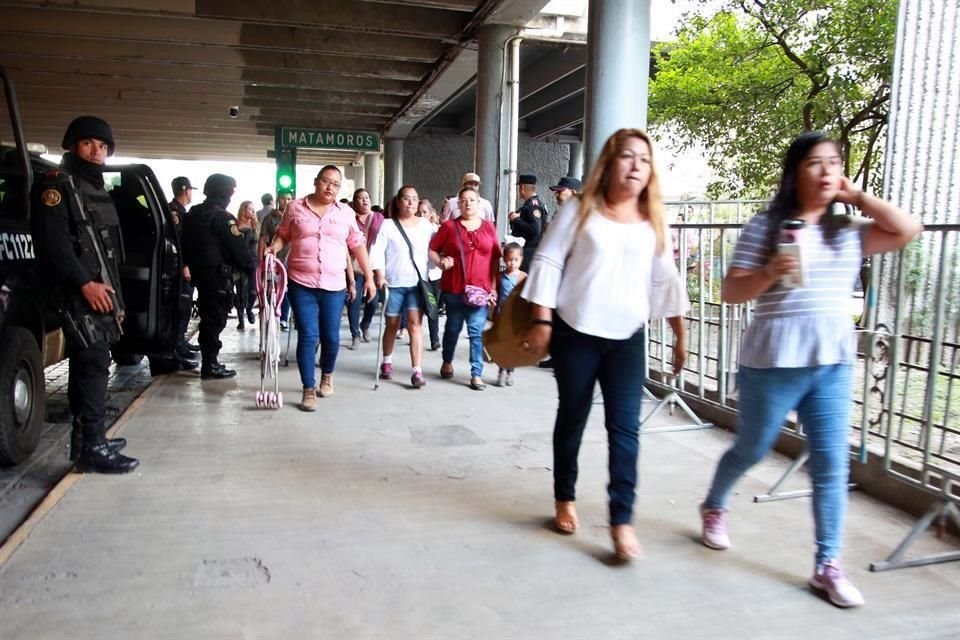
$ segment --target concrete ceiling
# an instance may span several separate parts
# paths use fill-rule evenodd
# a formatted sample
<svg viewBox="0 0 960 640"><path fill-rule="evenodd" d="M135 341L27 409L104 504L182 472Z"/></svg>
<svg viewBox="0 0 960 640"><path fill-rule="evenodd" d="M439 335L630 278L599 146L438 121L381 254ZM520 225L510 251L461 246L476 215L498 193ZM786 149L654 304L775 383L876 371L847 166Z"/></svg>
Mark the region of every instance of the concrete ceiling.
<svg viewBox="0 0 960 640"><path fill-rule="evenodd" d="M113 126L120 154L148 157L263 160L273 145L273 129L280 125L376 131L401 136L464 82L476 54L464 50L494 11L518 23L531 18L547 2L530 0L211 0L0 0L0 64L7 68L17 87L28 139L57 150L64 127L75 116L89 113L105 117ZM314 152L308 161L345 163L357 159L354 153ZM231 105L241 108L237 119L227 115Z"/></svg>

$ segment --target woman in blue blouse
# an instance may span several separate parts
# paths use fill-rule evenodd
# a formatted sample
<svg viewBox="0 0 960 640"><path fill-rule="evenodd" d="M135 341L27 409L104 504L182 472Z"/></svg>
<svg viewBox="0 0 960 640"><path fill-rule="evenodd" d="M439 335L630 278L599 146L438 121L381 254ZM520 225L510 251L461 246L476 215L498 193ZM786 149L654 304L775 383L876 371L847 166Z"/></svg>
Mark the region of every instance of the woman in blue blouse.
<svg viewBox="0 0 960 640"><path fill-rule="evenodd" d="M739 365L740 409L735 443L721 458L709 492L701 507L703 544L718 551L731 546L725 522L727 500L736 481L773 448L789 410L795 410L807 436L816 530L815 570L809 583L840 607L863 605L863 597L844 574L839 562L847 497L849 412L851 403L851 372L856 353L849 301L863 256L900 249L922 230L922 226L894 205L865 193L844 175L838 144L822 134L810 131L796 138L787 151L779 190L768 209L751 220L741 234L721 292L724 302L735 304L755 300L753 320L743 336ZM788 218L805 222L799 238L801 257L777 249L781 226ZM834 202L857 206L873 223L856 225L852 218L832 214ZM787 288L780 279L800 275L802 284Z"/></svg>

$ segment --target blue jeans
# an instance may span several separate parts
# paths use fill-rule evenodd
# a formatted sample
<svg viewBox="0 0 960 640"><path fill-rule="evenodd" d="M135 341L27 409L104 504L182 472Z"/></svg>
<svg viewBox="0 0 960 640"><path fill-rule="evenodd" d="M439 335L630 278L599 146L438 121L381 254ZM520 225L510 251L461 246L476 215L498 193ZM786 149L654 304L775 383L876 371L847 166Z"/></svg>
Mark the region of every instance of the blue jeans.
<svg viewBox="0 0 960 640"><path fill-rule="evenodd" d="M456 348L457 341L465 321L466 322L470 346L469 353L471 368L471 376L480 377L483 371L483 359L482 334L487 318L487 307L476 308L466 305L463 301L462 295L443 292L443 297L447 311L442 344L442 356L443 362L452 362Z"/></svg>
<svg viewBox="0 0 960 640"><path fill-rule="evenodd" d="M847 500L847 484L849 476L849 448L848 439L851 396L851 365L838 364L798 368L755 369L741 366L738 376L740 391L739 416L735 443L721 458L704 506L708 508L725 508L730 493L734 485L747 470L766 456L776 442L788 411L795 409L806 434L809 457L808 466L813 484L813 510L816 532L816 561L818 565L827 560L838 558L841 548Z"/></svg>
<svg viewBox="0 0 960 640"><path fill-rule="evenodd" d="M361 336L361 330L368 329L372 321L378 303L379 291L370 302L363 302L365 277L361 274L355 274L355 282L356 294L353 300L347 303L348 319L351 335L352 337L357 338ZM363 310L363 315L361 320L361 307Z"/></svg>
<svg viewBox="0 0 960 640"><path fill-rule="evenodd" d="M421 300L418 286L413 286L409 287L389 287L389 293L387 307L384 314L388 317L402 317L401 328L405 328L406 324L405 319L410 311L422 311L421 304Z"/></svg>
<svg viewBox="0 0 960 640"><path fill-rule="evenodd" d="M554 494L557 501L574 501L578 471L577 457L593 401L595 383L599 381L604 401L605 423L609 445L608 463L610 480L608 486L610 525L631 523L637 480L640 415L645 363L645 338L643 328L626 340L605 339L582 333L569 326L555 313L550 349L558 389L559 401L553 436L554 462Z"/></svg>
<svg viewBox="0 0 960 640"><path fill-rule="evenodd" d="M331 374L334 370L339 348L339 336L340 318L347 291L331 291L306 287L291 281L288 288L298 332L297 351L297 360L303 388L312 388L316 386L315 367L315 357L318 341L320 345L321 371L325 374Z"/></svg>

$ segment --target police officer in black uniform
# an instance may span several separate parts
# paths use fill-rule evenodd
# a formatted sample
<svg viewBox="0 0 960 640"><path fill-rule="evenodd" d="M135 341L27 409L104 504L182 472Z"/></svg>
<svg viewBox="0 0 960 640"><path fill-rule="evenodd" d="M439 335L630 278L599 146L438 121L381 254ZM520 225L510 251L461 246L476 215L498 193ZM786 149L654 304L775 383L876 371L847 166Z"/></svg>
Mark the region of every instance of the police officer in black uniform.
<svg viewBox="0 0 960 640"><path fill-rule="evenodd" d="M523 259L520 269L526 272L537 248L544 228L547 216L547 209L536 192L537 176L529 174L523 174L519 176L517 186L519 197L523 200L523 204L518 211L509 214L511 229L511 235L525 239Z"/></svg>
<svg viewBox="0 0 960 640"><path fill-rule="evenodd" d="M69 362L68 397L73 419L70 458L77 461L78 472L127 473L139 466L139 460L118 453L127 444L123 438L107 439L105 432L105 409L108 375L111 358L110 345L119 339L123 310L119 279L122 246L118 214L112 199L104 189L103 166L106 158L116 150L111 128L104 120L93 116L81 116L70 122L61 145L67 151L62 158L62 171L50 171L36 183L33 194L34 230L43 267L57 287Z"/></svg>
<svg viewBox="0 0 960 640"><path fill-rule="evenodd" d="M191 208L183 225L183 249L185 261L191 272L192 280L198 291L198 304L200 317L199 338L202 359L201 379L221 379L235 376L236 372L219 363L218 357L222 344L218 337L226 325L229 312L233 305L233 271L250 271L255 265L255 259L250 252L234 217L226 210L237 186L233 177L213 173L205 182L203 191L206 198L204 202Z"/></svg>
<svg viewBox="0 0 960 640"><path fill-rule="evenodd" d="M195 368L194 354L200 351L199 346L188 342L185 336L192 310L194 288L191 278L189 267L184 266L181 280L180 303L180 324L178 328L178 341L176 349L176 356L182 369L191 369ZM176 226L176 231L182 247L182 227L187 211L186 207L192 203L192 193L195 189L187 177L176 177L171 184L174 197L169 204L170 211Z"/></svg>

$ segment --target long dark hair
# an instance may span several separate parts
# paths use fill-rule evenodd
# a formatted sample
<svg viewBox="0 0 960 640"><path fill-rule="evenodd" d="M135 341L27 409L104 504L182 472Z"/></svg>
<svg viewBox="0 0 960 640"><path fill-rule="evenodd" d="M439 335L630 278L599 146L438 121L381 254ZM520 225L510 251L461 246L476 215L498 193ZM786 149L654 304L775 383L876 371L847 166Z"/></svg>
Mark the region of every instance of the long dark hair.
<svg viewBox="0 0 960 640"><path fill-rule="evenodd" d="M797 176L802 162L814 147L822 143L830 143L839 148L837 142L822 132L810 131L797 136L790 145L784 158L782 175L778 191L774 196L766 212L768 223L766 242L768 256L776 253L780 228L783 221L794 217L799 213L800 203L797 194ZM833 213L832 201L819 221L826 243L835 248L838 232L850 222L846 216L838 216Z"/></svg>

